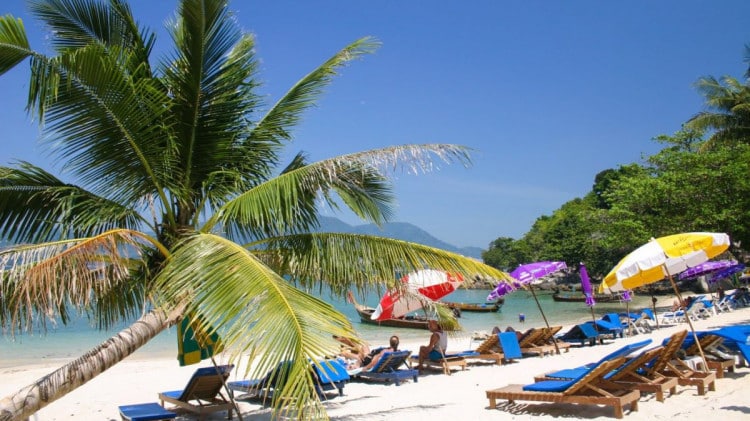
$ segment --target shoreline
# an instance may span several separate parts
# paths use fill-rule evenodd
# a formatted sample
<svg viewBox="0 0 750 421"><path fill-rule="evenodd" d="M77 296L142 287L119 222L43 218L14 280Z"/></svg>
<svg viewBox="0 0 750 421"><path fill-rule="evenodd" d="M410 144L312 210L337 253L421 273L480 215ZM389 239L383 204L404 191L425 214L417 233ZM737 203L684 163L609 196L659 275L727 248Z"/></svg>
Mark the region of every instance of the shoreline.
<svg viewBox="0 0 750 421"><path fill-rule="evenodd" d="M487 420L508 419L524 420L529 419L553 420L562 417L600 420L613 419L611 408L528 402L502 403L494 410L489 409L485 391L514 383L531 383L535 375L555 369L579 366L596 359L626 344L650 338L654 346L676 331L690 328L684 324L660 328L649 334L640 334L614 340L602 345L571 348L569 352L543 357L526 357L513 363L501 365L470 365L466 371L455 371L449 377L438 371L427 370L416 382L408 381L398 386L353 380L345 386L343 397L333 396L324 404L331 419L339 420L457 419ZM69 394L39 411L31 420L67 420L73 417L78 420L119 420L118 405L157 401L157 392L182 388L197 367L211 365L207 362L180 368L172 355L168 358L134 354ZM750 380L750 367L741 367L716 382L716 390L699 397L693 387L678 387L676 395L657 403L653 395L642 394L638 412L625 411L625 420L664 420L679 417L719 416L728 420L745 418L748 410L744 403ZM1 369L0 396L4 397L59 367L46 361L34 364ZM743 308L727 313L722 313L694 323L696 330L707 330L730 324L750 324L750 308ZM271 420L270 410L253 401L238 401L244 420ZM449 338L449 351L467 349L469 332ZM426 343L429 333L425 330L424 341L403 340L400 347L416 353L420 345ZM212 420L226 419L226 413L221 412L205 419ZM243 371L235 369L230 380L241 380ZM190 416L179 416L177 420L196 420ZM370 342L370 346L381 346L380 342Z"/></svg>

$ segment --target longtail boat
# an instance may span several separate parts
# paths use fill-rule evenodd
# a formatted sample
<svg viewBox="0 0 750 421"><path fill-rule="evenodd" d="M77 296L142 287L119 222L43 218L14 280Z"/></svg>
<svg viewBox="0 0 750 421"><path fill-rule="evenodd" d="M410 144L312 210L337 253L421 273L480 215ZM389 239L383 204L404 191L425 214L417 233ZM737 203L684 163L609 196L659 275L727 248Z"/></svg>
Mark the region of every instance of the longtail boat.
<svg viewBox="0 0 750 421"><path fill-rule="evenodd" d="M443 301L443 305L444 304L453 309L457 309L461 311L474 312L494 312L498 311L501 307L502 303L499 301L495 302L479 303L450 302Z"/></svg>
<svg viewBox="0 0 750 421"><path fill-rule="evenodd" d="M586 298L584 294L580 293L565 293L557 292L552 295L553 300L559 302L585 302ZM607 294L596 294L593 299L597 302L611 302L619 300L619 296L615 295Z"/></svg>

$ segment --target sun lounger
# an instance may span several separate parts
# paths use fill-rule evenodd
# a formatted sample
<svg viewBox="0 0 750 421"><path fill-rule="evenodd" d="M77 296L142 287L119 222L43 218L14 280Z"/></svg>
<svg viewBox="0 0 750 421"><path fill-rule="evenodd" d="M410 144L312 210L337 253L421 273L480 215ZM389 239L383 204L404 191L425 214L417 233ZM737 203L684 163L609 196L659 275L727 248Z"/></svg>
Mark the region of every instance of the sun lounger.
<svg viewBox="0 0 750 421"><path fill-rule="evenodd" d="M661 346L641 352L626 359L623 364L615 368L603 377L601 387L608 390L620 388L627 390L633 389L649 393L654 393L657 401L663 402L666 393L675 394L678 383L677 378L669 378L657 373L647 376L643 371L647 364L655 359L665 348ZM586 370L586 366L575 369L562 370L534 378L538 381L552 379L569 379L579 375ZM652 341L648 340L621 348L601 359L599 363L613 358L626 357Z"/></svg>
<svg viewBox="0 0 750 421"><path fill-rule="evenodd" d="M572 343L578 342L582 347L587 342L592 346L598 342L603 344L603 336L596 330L592 324L583 323L576 325L558 338L561 340Z"/></svg>
<svg viewBox="0 0 750 421"><path fill-rule="evenodd" d="M500 332L487 338L478 346L473 350L469 350L461 352L446 352L446 358L457 357L462 357L467 360L489 360L494 361L497 365L523 357L515 332Z"/></svg>
<svg viewBox="0 0 750 421"><path fill-rule="evenodd" d="M541 345L538 343L542 338L546 336L545 328L530 328L518 338L519 345L523 354L533 354L543 356L546 354L551 354L555 347L547 344Z"/></svg>
<svg viewBox="0 0 750 421"><path fill-rule="evenodd" d="M720 348L741 357L741 362L746 366L750 364L750 343L748 343L748 338L750 338L750 325L738 325L734 326L728 326L708 331L698 332L698 334L711 334L719 336L724 339Z"/></svg>
<svg viewBox="0 0 750 421"><path fill-rule="evenodd" d="M418 370L408 368L407 360L412 351L404 350L401 351L390 351L383 353L380 359L371 369L362 371L356 374L355 377L374 380L383 380L387 382L394 381L398 387L401 380L412 378L416 383L418 378Z"/></svg>
<svg viewBox="0 0 750 421"><path fill-rule="evenodd" d="M700 351L702 350L706 360L709 369L715 372L717 378L723 378L725 371L730 372L734 372L735 368L735 358L732 356L717 354L717 350L723 342L723 338L717 335L701 333L696 333L699 337L700 350L692 337L688 337L683 344L683 348L685 352L686 358L696 358L701 365L703 361Z"/></svg>
<svg viewBox="0 0 750 421"><path fill-rule="evenodd" d="M162 407L166 401L186 411L194 413L200 416L213 412L227 410L229 419L231 419L234 406L232 402L225 398L221 391L225 382L234 366L232 365L223 365L216 367L212 366L197 369L192 376L184 389L164 392L158 394Z"/></svg>
<svg viewBox="0 0 750 421"><path fill-rule="evenodd" d="M175 419L177 414L164 408L156 402L151 403L145 403L119 406L118 409L123 421L153 421Z"/></svg>
<svg viewBox="0 0 750 421"><path fill-rule="evenodd" d="M611 406L614 410L614 417L623 418L623 407L629 404L631 411L637 411L640 394L639 390L627 390L620 388L613 390L606 390L600 387L603 377L617 366L623 364L624 358L619 357L595 366L576 379L568 380L547 380L526 385L512 384L499 389L487 390L486 395L489 400L489 407L492 409L496 408L498 399L507 399L511 404L517 401L536 401L545 402Z"/></svg>
<svg viewBox="0 0 750 421"><path fill-rule="evenodd" d="M272 396L274 391L282 387L288 377L292 362L286 361L280 363L263 377L256 379L248 379L228 382L227 385L232 394L239 392L245 393L245 398L259 398L264 401ZM326 399L326 391L338 390L338 396L343 396L343 390L346 382L350 380L350 376L345 366L337 360L327 359L311 363L311 368L316 392L321 399Z"/></svg>
<svg viewBox="0 0 750 421"><path fill-rule="evenodd" d="M547 373L536 378L539 380L547 380L551 378L564 379L574 379L579 377L592 368L619 357L625 357L643 348L651 343L651 338L634 343L625 345L607 354L597 361L578 367L570 369L559 370Z"/></svg>
<svg viewBox="0 0 750 421"><path fill-rule="evenodd" d="M664 350L652 364L646 368L646 372L650 375L657 373L669 377L674 377L678 379L678 384L682 386L696 386L699 395L704 395L707 389L711 391L715 391L715 386L716 374L712 372L695 371L678 358L678 353L688 333L686 329L674 334L664 342Z"/></svg>
<svg viewBox="0 0 750 421"><path fill-rule="evenodd" d="M585 324L589 325L595 328L599 335L607 337L608 336L614 339L618 337L624 337L624 330L618 318L618 322L614 323L601 319L585 322Z"/></svg>

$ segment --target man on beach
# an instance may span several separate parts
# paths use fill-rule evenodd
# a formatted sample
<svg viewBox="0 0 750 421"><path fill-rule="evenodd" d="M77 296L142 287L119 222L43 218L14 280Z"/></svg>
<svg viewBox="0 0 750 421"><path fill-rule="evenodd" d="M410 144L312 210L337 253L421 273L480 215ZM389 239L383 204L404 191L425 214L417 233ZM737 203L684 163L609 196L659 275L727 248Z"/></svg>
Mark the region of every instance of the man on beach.
<svg viewBox="0 0 750 421"><path fill-rule="evenodd" d="M428 320L428 328L432 333L428 345L420 346L419 353L419 363L417 369L421 371L424 367L423 365L424 361L428 359L437 360L442 359L447 348L447 334L442 329L436 320Z"/></svg>

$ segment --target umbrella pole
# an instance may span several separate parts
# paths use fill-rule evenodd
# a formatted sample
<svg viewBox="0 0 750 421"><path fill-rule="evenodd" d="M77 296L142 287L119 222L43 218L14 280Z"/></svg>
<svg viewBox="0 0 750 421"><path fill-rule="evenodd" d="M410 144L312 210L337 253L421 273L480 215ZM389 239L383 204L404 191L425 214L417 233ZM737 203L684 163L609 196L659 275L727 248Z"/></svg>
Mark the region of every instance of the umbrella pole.
<svg viewBox="0 0 750 421"><path fill-rule="evenodd" d="M698 348L700 354L703 361L703 366L705 371L708 371L708 367L707 360L704 353L698 337L693 326L691 319L687 313L687 309L684 309L686 319L692 332L695 343ZM683 302L678 288L671 275L668 276L668 277L678 298L678 302L681 303Z"/></svg>
<svg viewBox="0 0 750 421"><path fill-rule="evenodd" d="M628 325L628 334L629 336L633 336L632 330L632 326L629 308L629 301L626 301L626 317Z"/></svg>
<svg viewBox="0 0 750 421"><path fill-rule="evenodd" d="M545 315L537 297L534 290L533 285L532 286L529 282L529 288L535 301L542 316L546 326L549 332L550 326ZM558 348L557 342L553 337L552 340L556 350L556 352L559 356L560 352L559 347Z"/></svg>

